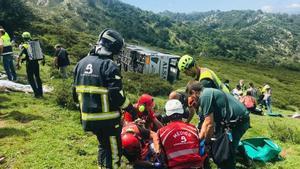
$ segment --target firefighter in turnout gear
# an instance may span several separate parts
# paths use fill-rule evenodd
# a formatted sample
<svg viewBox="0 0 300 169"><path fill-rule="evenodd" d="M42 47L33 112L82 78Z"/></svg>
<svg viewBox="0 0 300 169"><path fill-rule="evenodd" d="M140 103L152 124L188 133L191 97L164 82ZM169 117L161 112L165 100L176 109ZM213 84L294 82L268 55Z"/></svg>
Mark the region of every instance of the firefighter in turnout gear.
<svg viewBox="0 0 300 169"><path fill-rule="evenodd" d="M121 131L121 123L120 125L121 114L120 110L123 109L128 112L131 112L134 117L135 115L135 109L126 97L123 91L121 73L117 64L113 62L113 56L119 53L124 45L124 41L121 35L117 31L110 29L105 29L100 33L98 41L93 50L84 58L78 62L74 70L74 81L73 96L75 101L79 102L81 113L82 126L85 131L91 131L96 135L99 142L98 161L99 168L118 168L120 164L121 152L121 141L120 137Z"/></svg>

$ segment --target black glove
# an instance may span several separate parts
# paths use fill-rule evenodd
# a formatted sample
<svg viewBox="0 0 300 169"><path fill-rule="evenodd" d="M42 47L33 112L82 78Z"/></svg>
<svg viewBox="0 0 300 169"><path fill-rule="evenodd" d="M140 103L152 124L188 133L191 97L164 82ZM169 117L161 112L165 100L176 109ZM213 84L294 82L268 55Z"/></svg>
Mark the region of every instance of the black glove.
<svg viewBox="0 0 300 169"><path fill-rule="evenodd" d="M45 59L43 59L41 63L42 63L43 67L45 64Z"/></svg>
<svg viewBox="0 0 300 169"><path fill-rule="evenodd" d="M22 58L24 59L21 59L21 65L25 60L26 62L26 58Z"/></svg>
<svg viewBox="0 0 300 169"><path fill-rule="evenodd" d="M137 119L137 112L138 112L135 107L131 104L129 104L124 110L130 113L133 119Z"/></svg>

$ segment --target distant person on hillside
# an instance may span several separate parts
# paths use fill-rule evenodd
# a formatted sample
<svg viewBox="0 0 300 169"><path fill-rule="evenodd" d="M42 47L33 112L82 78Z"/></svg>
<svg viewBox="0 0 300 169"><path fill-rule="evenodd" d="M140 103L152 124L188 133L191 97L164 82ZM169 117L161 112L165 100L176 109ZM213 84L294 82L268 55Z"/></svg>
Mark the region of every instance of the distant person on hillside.
<svg viewBox="0 0 300 169"><path fill-rule="evenodd" d="M256 99L252 96L252 92L251 90L247 90L246 95L241 97L240 100L245 106L248 110L250 112L252 112L256 114L261 114L262 112L262 110L257 108L257 103Z"/></svg>
<svg viewBox="0 0 300 169"><path fill-rule="evenodd" d="M8 78L8 80L12 81L16 81L17 79L17 74L16 74L14 65L13 60L13 50L11 41L10 37L7 32L6 32L2 26L0 26L0 56L4 57L3 58L3 66L5 70L6 74Z"/></svg>
<svg viewBox="0 0 300 169"><path fill-rule="evenodd" d="M192 77L196 80L200 82L203 86L209 88L213 88L222 90L227 93L230 93L228 89L222 82L215 73L211 70L207 68L201 68L198 66L197 65L193 57L192 57L188 55L185 55L181 57L178 63L178 65L179 71L184 72L187 76L191 76Z"/></svg>
<svg viewBox="0 0 300 169"><path fill-rule="evenodd" d="M249 88L246 90L251 92L251 96L252 96L257 99L258 97L258 90L257 90L252 82L249 83Z"/></svg>
<svg viewBox="0 0 300 169"><path fill-rule="evenodd" d="M243 93L244 95L247 89L246 84L245 86L244 81L242 78L240 81L239 79L239 84Z"/></svg>
<svg viewBox="0 0 300 169"><path fill-rule="evenodd" d="M42 82L40 76L39 62L40 58L42 61L42 65L45 65L45 60L44 56L40 51L38 54L34 52L34 50L31 44L32 42L31 34L28 32L24 32L22 35L23 40L24 42L22 46L21 47L21 52L19 55L18 63L17 66L20 67L20 60L22 64L25 60L26 62L26 69L28 81L32 88L34 92L34 97L39 98L43 97L43 93ZM26 57L22 58L24 54L25 56ZM40 56L35 56L38 55Z"/></svg>
<svg viewBox="0 0 300 169"><path fill-rule="evenodd" d="M54 63L55 67L57 67L60 71L62 78L65 79L68 77L67 74L67 67L70 63L68 55L68 52L63 48L61 44L56 44L55 46Z"/></svg>
<svg viewBox="0 0 300 169"><path fill-rule="evenodd" d="M263 87L262 91L263 91L264 98L263 96L263 101L267 109L268 113L268 114L272 114L272 110L271 101L272 90L270 86L267 84Z"/></svg>
<svg viewBox="0 0 300 169"><path fill-rule="evenodd" d="M239 84L235 86L237 87L233 89L232 92L231 92L234 97L238 100L240 100L240 99L243 94L242 90Z"/></svg>

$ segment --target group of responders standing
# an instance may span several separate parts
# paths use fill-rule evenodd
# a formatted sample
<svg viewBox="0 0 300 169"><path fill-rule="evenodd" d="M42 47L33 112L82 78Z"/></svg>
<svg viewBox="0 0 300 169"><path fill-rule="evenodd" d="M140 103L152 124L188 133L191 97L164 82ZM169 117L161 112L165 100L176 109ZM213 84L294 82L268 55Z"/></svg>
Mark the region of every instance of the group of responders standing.
<svg viewBox="0 0 300 169"><path fill-rule="evenodd" d="M271 101L272 90L269 84L263 84L263 86L257 89L252 82L250 82L248 87L244 84L244 80L242 78L233 90L232 89L232 94L237 100L241 101L250 112L257 114L263 114L263 109L264 105L267 110L267 114L273 114L272 110Z"/></svg>
<svg viewBox="0 0 300 169"><path fill-rule="evenodd" d="M45 58L38 40L32 38L31 34L28 32L22 32L22 43L20 46L21 51L18 57L17 61L16 68L20 68L22 63L26 61L26 69L27 79L32 88L34 93L34 97L39 98L43 97L43 92L42 81L40 75L39 60L44 66L45 62ZM9 81L17 81L17 76L14 63L13 46L10 37L3 27L0 25L0 55L3 59L3 65ZM57 44L55 47L54 61L54 65L60 70L62 78L67 79L67 73L66 68L70 63L67 51L63 48L61 44Z"/></svg>
<svg viewBox="0 0 300 169"><path fill-rule="evenodd" d="M146 94L141 96L136 105L131 104L123 90L122 79L121 73L119 67L113 60L113 56L119 53L124 45L124 41L121 35L117 31L110 29L105 29L100 34L97 43L87 56L78 62L74 70L74 78L73 97L75 101L79 103L82 125L84 130L93 132L96 136L99 142L98 151L98 162L99 168L119 168L122 154L124 154L130 163L136 168L172 168L176 169L193 168L202 168L205 160L208 154L201 150L201 143L209 144L213 144L214 140L218 140L218 136L228 132L229 143L223 147L215 146L215 148L222 148L231 147L227 160L217 163L218 167L222 169L235 169L235 155L240 139L247 130L250 124L249 113L243 104L234 98L229 92L228 88L224 85L213 71L207 68L200 68L196 63L193 57L186 55L179 60L178 66L179 70L189 76L195 77L187 85L185 92L172 91L165 106L167 120L167 124L164 126L161 119L156 117L153 112L154 102L152 96ZM188 123L196 112L199 116L199 124L198 127ZM152 153L149 154L149 149L153 149ZM189 119L183 122L182 118ZM214 159L219 158L213 155ZM122 112L126 112L123 117Z"/></svg>

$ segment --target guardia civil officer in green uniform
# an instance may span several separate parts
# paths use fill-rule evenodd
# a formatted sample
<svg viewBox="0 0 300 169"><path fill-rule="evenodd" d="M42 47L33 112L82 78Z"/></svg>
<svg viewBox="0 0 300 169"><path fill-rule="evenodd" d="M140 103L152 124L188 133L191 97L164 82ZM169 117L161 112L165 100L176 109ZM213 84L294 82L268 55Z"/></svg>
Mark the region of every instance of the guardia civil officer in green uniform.
<svg viewBox="0 0 300 169"><path fill-rule="evenodd" d="M98 161L99 168L118 168L120 164L121 152L121 141L120 137L121 131L121 123L120 125L121 114L120 109L124 109L129 112L134 116L136 111L123 92L122 80L121 73L117 64L112 60L114 55L119 54L124 44L124 41L122 37L117 31L110 29L106 29L100 33L98 41L93 50L84 58L78 62L74 70L74 87L73 94L75 101L79 101L81 113L82 126L85 131L91 131L96 135L99 142Z"/></svg>
<svg viewBox="0 0 300 169"><path fill-rule="evenodd" d="M199 81L194 81L189 83L188 90L189 95L193 95L194 97L198 97L199 105L200 105L199 110L199 116L203 114L205 118L201 128L200 135L200 139L210 140L213 135L221 132L222 128L222 121L227 118L231 121L237 121L231 126L232 134L232 140L233 149L236 151L240 140L249 127L250 124L249 113L243 104L236 99L231 95L220 90L212 88L203 88ZM230 163L226 166L218 166L219 168L224 169L235 169L235 156Z"/></svg>

